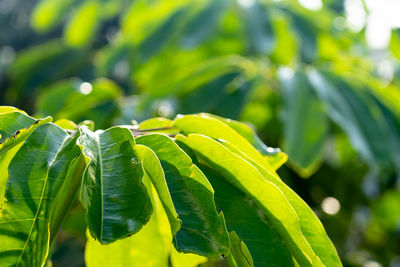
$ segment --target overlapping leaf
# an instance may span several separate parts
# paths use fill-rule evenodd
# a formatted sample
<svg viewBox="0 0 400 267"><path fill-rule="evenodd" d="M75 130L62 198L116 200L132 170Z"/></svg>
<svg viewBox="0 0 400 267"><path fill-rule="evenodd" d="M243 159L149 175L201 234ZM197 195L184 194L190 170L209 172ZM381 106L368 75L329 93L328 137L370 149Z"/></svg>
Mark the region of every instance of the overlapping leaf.
<svg viewBox="0 0 400 267"><path fill-rule="evenodd" d="M3 207L0 211L0 233L1 237L0 254L1 261L4 266L43 266L48 255L50 242L50 218L52 211L52 206L65 179L68 175L71 163L79 154L79 148L75 145L76 136L69 136L61 129L53 124L47 123L37 128L28 138L10 162L8 179ZM65 214L65 210L60 212Z"/></svg>
<svg viewBox="0 0 400 267"><path fill-rule="evenodd" d="M288 200L279 188L274 184L263 177L256 168L240 157L236 155L219 143L208 137L196 134L190 134L188 137L180 136L176 137L191 148L205 161L228 181L247 195L260 206L265 215L277 231L284 242L298 262L304 266L319 266L323 264L311 247L306 238L302 234L299 221L296 213ZM270 173L269 176L274 177Z"/></svg>
<svg viewBox="0 0 400 267"><path fill-rule="evenodd" d="M175 142L167 136L159 134L150 134L136 138L136 142L152 149L159 159L165 174L165 178L175 208L179 218L183 222L181 228L174 237L174 241L178 251L197 253L198 254L209 257L217 257L229 251L229 238L225 226L222 214L217 214L213 197L213 189L204 175L192 162L189 156L175 144ZM145 169L151 176L152 174L151 170Z"/></svg>
<svg viewBox="0 0 400 267"><path fill-rule="evenodd" d="M328 127L328 122L324 112L322 103L319 100L308 81L306 76L302 72L298 72L290 78L281 77L282 91L282 96L284 104L284 112L282 120L284 127L284 148L297 171L303 176L307 177L314 172L322 160L322 154L327 135Z"/></svg>
<svg viewBox="0 0 400 267"><path fill-rule="evenodd" d="M103 132L92 132L86 127L80 127L81 136L78 142L87 161L87 165L82 182L81 193L81 200L84 206L87 210L87 221L90 232L94 237L102 243L106 244L135 233L141 229L144 224L149 220L152 210L150 200L145 187L142 181L143 174L142 165L134 151L135 142L131 133L128 129L117 127L111 128Z"/></svg>

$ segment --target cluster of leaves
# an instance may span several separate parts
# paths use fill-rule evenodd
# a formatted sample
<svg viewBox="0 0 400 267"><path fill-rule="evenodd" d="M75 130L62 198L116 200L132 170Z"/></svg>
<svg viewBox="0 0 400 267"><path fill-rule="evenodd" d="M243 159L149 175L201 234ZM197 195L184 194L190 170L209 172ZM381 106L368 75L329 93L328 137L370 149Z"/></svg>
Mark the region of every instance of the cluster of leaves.
<svg viewBox="0 0 400 267"><path fill-rule="evenodd" d="M166 266L172 249L170 245L172 239L176 251L197 254L203 257L188 256L192 264L224 255L229 266L320 266L342 266L337 253L318 218L302 199L285 184L276 173L276 169L286 161L281 151L266 147L246 124L206 114L180 116L172 121L164 118L153 118L135 126L117 126L104 130L92 131L88 122L77 125L67 120L52 121L51 117L37 120L14 107L0 107L1 156L0 161L2 207L0 211L0 258L3 266L43 266L48 258L51 245L76 195L86 210L86 221L90 236L87 246L86 257L88 266L115 265L132 262L145 266ZM178 261L187 255L175 252ZM98 242L111 245L100 246Z"/></svg>
<svg viewBox="0 0 400 267"><path fill-rule="evenodd" d="M108 127L112 122L127 123L133 119L140 120L155 116L154 111L169 116L179 113L195 113L204 111L233 119L242 118L262 127L269 121L267 103L271 93L266 88L275 89L281 100L283 129L283 147L288 153L292 164L301 176L307 177L314 173L323 160L322 154L330 133L329 119L338 124L348 137L352 145L368 164L374 173L398 171L399 144L393 141L399 135L398 124L400 95L395 87L386 88L376 77L370 77L374 70L368 60L354 55L350 37L356 37L349 32L332 26L333 19L343 11L343 1L324 1L326 8L317 13L305 10L295 1L270 2L255 1L248 4L228 0L210 1L188 1L184 0L164 1L115 1L105 4L100 1L53 1L43 0L36 6L32 16L32 26L39 32L48 32L64 22L63 40L49 42L26 51L19 55L10 72L11 83L9 99L32 97L32 89L37 88L41 90L36 108L39 113L72 120L93 119L99 127ZM77 96L80 81L75 79L58 80L78 74L83 79L91 80L94 88L93 93L85 99L91 109L71 109L70 105L83 96ZM119 20L120 27L106 34L106 40L98 40L96 32L109 29L101 26ZM281 65L290 65L296 75L279 75ZM120 100L124 93L131 93L136 90L143 94L136 99ZM310 73L314 73L311 83L304 78L304 64L310 65ZM305 115L308 121L297 126L298 118ZM391 44L395 52L397 38L395 33ZM383 145L376 142L388 138L392 140ZM89 50L94 52L95 62L91 62ZM112 82L131 89L122 90ZM63 62L62 67L54 68L56 62ZM316 78L315 72L319 72L322 79ZM113 81L107 81L98 77L107 77ZM364 116L355 115L361 112L368 113ZM306 114L317 114L315 118ZM209 95L214 95L211 102Z"/></svg>
<svg viewBox="0 0 400 267"><path fill-rule="evenodd" d="M74 121L93 120L98 128L107 128L113 125L130 124L132 120L141 121L155 116L172 117L176 114L207 112L248 122L255 126L264 142L281 147L289 156L289 167L280 168L282 174L312 207L318 211L322 199L330 195L338 198L343 207L337 216L321 217L343 258L358 266L371 259L387 265L397 256L399 235L397 223L400 213L396 208L400 202L400 192L395 188L399 176L400 96L398 75L399 63L399 31L393 31L389 51L372 52L364 45L363 31L354 34L344 26L343 0L323 0L324 8L316 12L305 9L295 0L267 1L241 1L225 0L209 1L169 0L108 1L94 0L44 0L38 1L16 0L19 10L32 13L30 24L39 35L32 33L29 27L15 29L21 23L5 22L1 42L17 49L15 61L6 66L6 49L0 53L0 87L7 88L3 99L0 91L0 100L36 113L38 117L50 115L57 119L69 119ZM382 79L378 67L382 63L394 65L394 79ZM91 82L91 91L79 90L83 81ZM313 175L313 179L302 181L297 176L308 177Z"/></svg>

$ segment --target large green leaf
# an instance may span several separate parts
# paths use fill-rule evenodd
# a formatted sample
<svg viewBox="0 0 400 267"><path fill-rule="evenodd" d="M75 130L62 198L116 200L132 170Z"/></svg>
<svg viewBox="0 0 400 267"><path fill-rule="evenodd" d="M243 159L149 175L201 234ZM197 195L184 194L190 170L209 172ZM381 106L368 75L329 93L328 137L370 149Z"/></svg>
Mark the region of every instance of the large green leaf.
<svg viewBox="0 0 400 267"><path fill-rule="evenodd" d="M107 245L103 245L98 242L88 234L88 240L85 251L85 259L88 267L115 266L115 267L132 266L164 267L168 266L168 258L172 239L168 224L168 220L164 212L160 202L150 182L147 177L144 181L149 191L154 209L154 211L149 222L137 233L132 236Z"/></svg>
<svg viewBox="0 0 400 267"><path fill-rule="evenodd" d="M235 147L235 146L225 141L220 142L237 155L246 160L256 168L263 177L278 187L289 201L291 206L294 208L299 220L301 231L317 255L325 265L341 265L335 248L326 233L321 223L314 213L302 199L280 179L276 177L269 172ZM321 244L325 244L322 247Z"/></svg>
<svg viewBox="0 0 400 267"><path fill-rule="evenodd" d="M84 126L80 128L81 135L78 140L78 144L82 147L82 151L85 156L87 163L87 167L84 174L81 190L81 200L84 206L87 210L87 221L90 232L99 242L106 244L135 233L140 230L149 219L152 211L152 207L145 187L142 182L143 173L142 165L134 151L135 142L131 133L128 129L119 127L114 127L102 132L93 132Z"/></svg>
<svg viewBox="0 0 400 267"><path fill-rule="evenodd" d="M316 255L309 243L302 233L298 216L288 200L279 187L266 179L267 177L274 178L274 175L270 173L265 177L253 166L247 161L232 152L221 144L211 138L196 134L191 134L187 137L179 134L176 138L190 147L203 160L232 184L247 195L260 206L265 215L279 234L291 253L302 266L319 266L323 265L320 258Z"/></svg>
<svg viewBox="0 0 400 267"><path fill-rule="evenodd" d="M209 257L217 257L229 251L229 238L225 226L223 215L216 212L215 204L213 198L213 189L204 175L192 162L189 156L182 150L175 143L172 139L165 135L159 134L150 134L142 136L136 138L136 142L152 149L159 159L165 174L166 181L176 210L182 223L182 227L174 237L174 240L177 250L183 252L190 252Z"/></svg>
<svg viewBox="0 0 400 267"><path fill-rule="evenodd" d="M308 81L306 76L302 72L298 72L290 77L281 76L282 94L284 105L282 120L284 127L284 148L295 168L303 177L307 177L315 172L322 160L323 150L327 135L328 127L328 122L324 112L322 104L319 100Z"/></svg>
<svg viewBox="0 0 400 267"><path fill-rule="evenodd" d="M13 111L9 112L4 112L0 113L0 140L2 144L6 138L8 138L15 134L16 131L21 129L26 128L33 124L35 121L35 119L24 114L18 111Z"/></svg>
<svg viewBox="0 0 400 267"><path fill-rule="evenodd" d="M31 133L39 126L52 120L50 117L40 120L36 120L30 117L23 112L13 107L1 107L0 112L0 182L0 203L3 203L5 188L8 177L8 167L11 160L22 145L22 142L26 140Z"/></svg>
<svg viewBox="0 0 400 267"><path fill-rule="evenodd" d="M334 75L322 71L312 70L308 75L309 80L316 91L320 99L326 103L328 116L344 130L353 146L367 162L373 165L390 161L390 153L386 152L391 150L387 136L385 121L384 117L374 102L374 99L363 91L356 87L352 87L342 79Z"/></svg>
<svg viewBox="0 0 400 267"><path fill-rule="evenodd" d="M0 245L0 258L3 266L43 266L49 252L50 234L55 234L50 232L50 218L54 201L69 171L71 163L81 153L75 143L77 135L69 136L61 129L53 124L47 123L37 128L28 138L11 161L9 168L9 172L4 203L0 213L0 233L2 241Z"/></svg>
<svg viewBox="0 0 400 267"><path fill-rule="evenodd" d="M241 122L217 116L210 114L206 115L217 119L223 122L227 125L234 130L244 138L265 157L270 165L276 170L284 164L289 157L278 148L274 148L266 146L261 139L260 139L252 128L246 124Z"/></svg>
<svg viewBox="0 0 400 267"><path fill-rule="evenodd" d="M250 157L259 164L269 170L277 176L275 171L264 157L247 141L245 137L240 134L223 122L218 119L214 118L207 114L202 114L188 115L179 117L173 121L173 126L180 130L185 134L196 133L205 135L215 139L221 139L231 143L238 147L241 151Z"/></svg>
<svg viewBox="0 0 400 267"><path fill-rule="evenodd" d="M260 207L248 196L229 183L219 174L206 165L202 164L201 169L207 177L215 190L215 199L217 207L223 211L227 226L228 231L235 231L240 239L243 240L249 249L254 262L255 266L294 266L294 262L290 252L277 231L265 217L264 214L259 212Z"/></svg>
<svg viewBox="0 0 400 267"><path fill-rule="evenodd" d="M174 206L168 187L162 167L160 162L155 153L149 148L145 146L141 145L136 145L135 150L137 153L140 160L142 161L145 172L146 172L155 188L167 215L171 226L171 230L173 235L177 233L181 226L181 222L177 213Z"/></svg>

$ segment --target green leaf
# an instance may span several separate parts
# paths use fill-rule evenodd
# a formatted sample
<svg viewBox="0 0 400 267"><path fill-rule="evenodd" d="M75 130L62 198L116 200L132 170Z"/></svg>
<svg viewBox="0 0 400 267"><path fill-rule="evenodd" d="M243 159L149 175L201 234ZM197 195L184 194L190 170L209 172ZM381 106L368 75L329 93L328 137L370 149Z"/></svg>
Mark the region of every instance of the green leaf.
<svg viewBox="0 0 400 267"><path fill-rule="evenodd" d="M8 112L0 113L0 141L3 143L5 139L9 138L14 135L16 131L21 129L26 128L33 124L36 120L34 118L30 117L25 114L18 111L12 111Z"/></svg>
<svg viewBox="0 0 400 267"><path fill-rule="evenodd" d="M176 138L184 143L192 149L196 154L216 171L220 173L223 177L237 188L247 195L256 203L260 206L265 215L279 234L291 253L302 266L323 266L322 262L315 253L301 231L299 220L295 211L279 187L265 178L274 178L269 172L267 177L265 177L253 166L247 161L232 152L216 141L208 137L196 134L190 134L187 138L179 134ZM280 180L275 177L275 181Z"/></svg>
<svg viewBox="0 0 400 267"><path fill-rule="evenodd" d="M288 17L281 12L272 12L273 27L276 37L276 46L275 50L271 56L271 60L279 64L287 65L294 60L298 52L297 41L294 35L295 35L289 24L290 23Z"/></svg>
<svg viewBox="0 0 400 267"><path fill-rule="evenodd" d="M265 217L264 213L260 211L260 207L248 196L229 183L220 175L207 166L202 164L201 169L205 174L215 190L215 199L217 207L223 211L227 226L228 231L235 231L240 239L244 241L250 251L251 257L254 261L255 266L294 266L292 257L286 245L277 231ZM232 250L237 250L237 242L233 241L231 236L231 242ZM239 258L233 252L235 259ZM249 258L245 253L245 259Z"/></svg>
<svg viewBox="0 0 400 267"><path fill-rule="evenodd" d="M128 129L119 127L114 127L102 132L93 132L83 125L80 129L81 135L78 140L78 144L80 145L87 162L87 167L85 170L81 190L81 200L84 206L87 210L87 222L91 234L103 244L107 244L119 239L135 233L141 229L144 224L149 220L152 210L150 200L145 187L142 182L143 173L142 165L139 161L134 149L135 142L131 133Z"/></svg>
<svg viewBox="0 0 400 267"><path fill-rule="evenodd" d="M257 135L253 129L246 124L241 122L217 116L210 114L204 114L217 119L225 123L239 134L244 138L265 157L268 162L275 171L280 167L286 162L288 157L285 153L281 152L279 148L274 148L266 146L263 142Z"/></svg>
<svg viewBox="0 0 400 267"><path fill-rule="evenodd" d="M167 215L171 228L172 234L175 235L181 227L182 222L180 221L172 200L161 164L155 153L149 148L143 145L136 145L135 150L137 153L138 157L142 162L145 171L151 180L151 181L155 188Z"/></svg>
<svg viewBox="0 0 400 267"><path fill-rule="evenodd" d="M134 235L107 245L103 245L98 242L87 233L88 240L85 251L85 261L88 267L115 266L133 266L164 267L168 266L168 259L171 243L171 235L168 224L168 220L164 212L160 202L148 178L144 178L144 182L150 193L154 210L149 222L139 232Z"/></svg>
<svg viewBox="0 0 400 267"><path fill-rule="evenodd" d="M31 101L32 97L41 89L38 87L47 85L62 78L73 76L77 73L84 71L88 67L89 61L89 54L83 50L71 49L66 47L60 40L56 39L42 44L31 47L18 53L16 59L9 69L12 87L8 89L8 96L15 101Z"/></svg>
<svg viewBox="0 0 400 267"><path fill-rule="evenodd" d="M64 33L64 39L67 45L74 47L78 47L83 46L89 44L95 33L97 29L100 18L99 19L100 13L99 15L100 4L96 1L85 1L79 8L69 22Z"/></svg>
<svg viewBox="0 0 400 267"><path fill-rule="evenodd" d="M223 73L216 77L206 77L209 79L206 80L196 88L185 95L181 101L181 105L180 112L185 113L193 113L200 112L204 110L215 113L221 104L228 96L230 92L227 89L229 84L231 84L234 80L240 76L241 72L237 70L231 71ZM212 99L210 99L210 95L213 95Z"/></svg>
<svg viewBox="0 0 400 267"><path fill-rule="evenodd" d="M55 124L61 128L65 130L76 130L78 127L74 122L66 119L61 119L54 122L54 124Z"/></svg>
<svg viewBox="0 0 400 267"><path fill-rule="evenodd" d="M244 8L243 12L245 16L244 20L247 25L248 40L249 44L249 48L251 52L269 54L274 51L275 45L275 39L274 30L272 26L271 17L269 12L263 3L259 2L255 2L249 7Z"/></svg>
<svg viewBox="0 0 400 267"><path fill-rule="evenodd" d="M62 224L67 212L70 208L76 198L80 186L82 181L82 177L84 170L86 166L83 155L81 153L79 156L72 160L69 166L68 171L64 179L64 182L57 195L54 201L50 218L50 231L51 235L50 240L50 244L53 242ZM77 132L73 133L76 134Z"/></svg>
<svg viewBox="0 0 400 267"><path fill-rule="evenodd" d="M181 149L177 145L172 139L165 135L159 134L150 134L135 138L137 143L148 147L154 151L160 161L165 174L165 178L176 210L183 225L174 238L175 245L178 251L183 252L190 252L209 257L217 257L229 251L229 239L222 214L217 214L213 198L213 189L203 174L192 162L189 156Z"/></svg>
<svg viewBox="0 0 400 267"><path fill-rule="evenodd" d="M184 12L184 8L174 10L173 14L165 20L160 27L153 32L144 40L139 45L138 49L140 52L138 56L141 62L145 62L158 53L163 49L168 42L171 37L174 33L174 29L176 28L178 23L182 21L182 19Z"/></svg>
<svg viewBox="0 0 400 267"><path fill-rule="evenodd" d="M22 145L22 144L37 127L43 124L52 121L50 117L40 120L36 120L20 112L13 108L6 109L3 107L0 111L0 131L1 135L0 150L0 204L2 204L4 196L5 188L8 176L8 167L10 162L16 153Z"/></svg>
<svg viewBox="0 0 400 267"><path fill-rule="evenodd" d="M354 86L351 87L349 84L337 76L323 71L312 70L307 74L310 82L320 98L327 106L327 115L336 123L341 127L348 137L352 145L369 164L372 165L389 162L391 154L386 152L391 150L387 136L385 121L384 117L375 103L374 99L359 88Z"/></svg>
<svg viewBox="0 0 400 267"><path fill-rule="evenodd" d="M326 266L336 266L341 264L335 248L326 233L321 223L315 214L301 198L280 179L265 169L239 150L233 145L225 141L221 142L234 153L247 161L255 167L264 178L278 187L288 200L290 204L294 209L299 220L301 231L316 254ZM322 247L321 244L325 244Z"/></svg>
<svg viewBox="0 0 400 267"><path fill-rule="evenodd" d="M284 143L283 147L295 169L302 177L308 177L316 171L322 160L324 144L326 140L328 129L328 123L322 104L313 90L306 77L303 73L298 72L289 78L281 76L280 78L282 86L282 96L284 104L282 120L284 127Z"/></svg>
<svg viewBox="0 0 400 267"><path fill-rule="evenodd" d="M31 20L32 27L39 32L44 32L48 31L58 24L65 16L69 8L76 0L42 0L35 6Z"/></svg>
<svg viewBox="0 0 400 267"><path fill-rule="evenodd" d="M178 117L173 122L173 126L180 130L185 134L196 133L205 135L215 139L221 139L234 144L237 148L250 157L259 164L274 173L275 171L269 164L267 160L258 152L256 148L251 145L244 137L226 124L218 119L210 117L210 115L202 113L202 114L189 115Z"/></svg>
<svg viewBox="0 0 400 267"><path fill-rule="evenodd" d="M158 134L159 133L172 134L176 134L180 132L172 126L172 121L168 119L160 117L155 117L157 118L152 118L144 121L139 124L139 129L143 131L154 131L155 128Z"/></svg>
<svg viewBox="0 0 400 267"><path fill-rule="evenodd" d="M218 1L210 1L203 9L198 12L187 22L183 31L182 37L180 41L181 45L185 48L193 48L199 45L207 39L210 35L214 33L217 28L218 24L218 20L220 16L221 12L224 8L224 1L216 0Z"/></svg>
<svg viewBox="0 0 400 267"><path fill-rule="evenodd" d="M9 171L4 203L0 213L0 234L2 242L0 244L0 258L3 266L43 266L48 255L50 238L50 217L54 200L58 195L60 189L69 170L71 163L80 153L79 148L75 145L76 136L69 136L61 129L53 124L46 123L37 128L28 138L10 162Z"/></svg>
<svg viewBox="0 0 400 267"><path fill-rule="evenodd" d="M298 39L300 47L300 55L302 62L308 63L312 63L315 59L317 55L318 48L317 44L318 30L315 24L306 17L291 11L287 10L287 12L291 17L293 30L296 32Z"/></svg>
<svg viewBox="0 0 400 267"><path fill-rule="evenodd" d="M398 29L392 29L391 33L390 48L391 53L392 51L393 56L397 58L398 59L400 59L400 30Z"/></svg>

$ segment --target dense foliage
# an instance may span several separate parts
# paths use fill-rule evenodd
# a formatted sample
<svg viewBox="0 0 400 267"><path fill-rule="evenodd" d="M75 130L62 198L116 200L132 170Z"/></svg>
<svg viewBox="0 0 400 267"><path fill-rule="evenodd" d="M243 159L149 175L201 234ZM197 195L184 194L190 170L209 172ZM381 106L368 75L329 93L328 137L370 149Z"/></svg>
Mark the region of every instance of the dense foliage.
<svg viewBox="0 0 400 267"><path fill-rule="evenodd" d="M393 29L388 49L374 50L365 44L366 27L353 31L349 25L345 4L358 2L368 18L370 1L356 0L322 0L323 8L317 11L307 10L295 0L215 0L211 1L165 0L106 1L98 0L5 0L0 3L0 21L3 25L0 37L0 104L17 106L40 118L51 114L56 120L67 119L75 121L91 120L95 122L95 129L105 129L115 125L122 125L158 116L172 118L177 114L206 112L251 123L264 143L283 149L289 156L288 164L279 169L279 175L312 207L324 224L346 266L361 266L377 262L385 266L399 264L400 238L399 224L400 216L399 170L400 142L399 39L399 31ZM62 255L79 255L79 248L86 244L80 205L72 209L65 224L53 258L57 264L62 264L64 258L81 258ZM321 206L331 196L340 202L340 211L334 215L326 213Z"/></svg>
<svg viewBox="0 0 400 267"><path fill-rule="evenodd" d="M282 163L282 152L266 147L248 126L239 122L203 114L180 116L172 121L164 118L156 118L145 121L139 125L126 125L93 132L85 123L79 126L70 121L64 120L51 123L51 117L37 120L14 108L2 106L0 110L0 128L1 134L0 159L2 207L0 211L0 259L2 266L44 266L50 253L50 246L57 234L64 218L77 194L86 212L86 223L90 234L87 246L86 262L87 266L128 266L133 263L138 266L167 266L171 250L199 255L211 259L216 259L223 256L229 266L342 266L334 247L317 217L304 201L281 180L275 171ZM146 245L128 239L145 239ZM196 256L190 263L195 264L200 261ZM111 246L99 246L98 242ZM171 228L164 232L160 228ZM170 245L173 238L174 248Z"/></svg>

